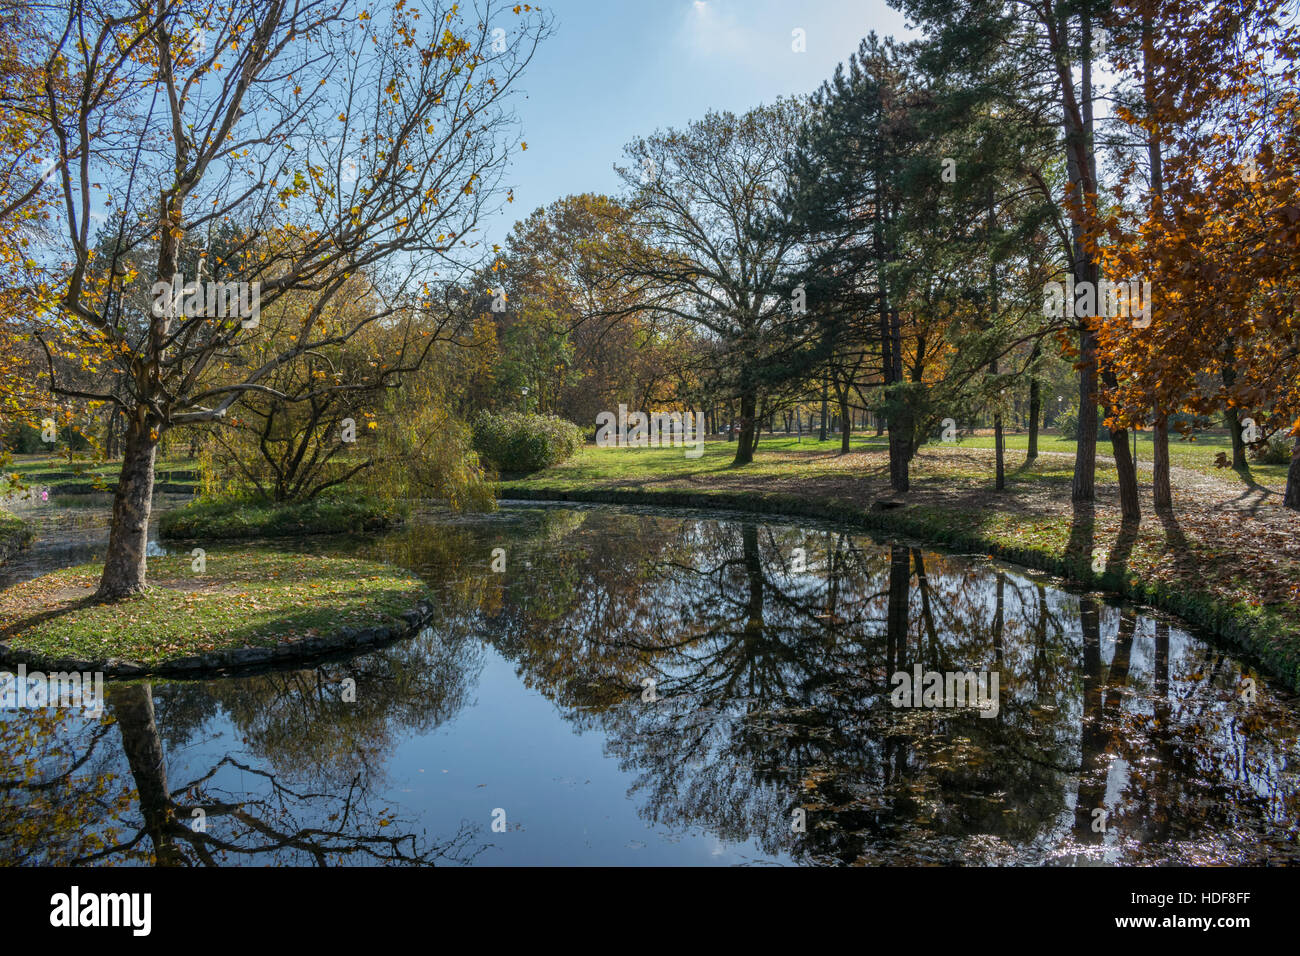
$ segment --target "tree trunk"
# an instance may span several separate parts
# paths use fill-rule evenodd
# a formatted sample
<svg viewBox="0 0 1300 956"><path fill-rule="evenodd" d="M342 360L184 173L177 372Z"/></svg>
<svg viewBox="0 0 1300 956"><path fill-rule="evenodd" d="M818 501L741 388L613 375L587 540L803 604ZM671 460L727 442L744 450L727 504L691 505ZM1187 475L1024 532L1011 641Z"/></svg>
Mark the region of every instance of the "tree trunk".
<svg viewBox="0 0 1300 956"><path fill-rule="evenodd" d="M1283 503L1285 507L1295 510L1300 511L1300 434L1297 434L1293 447L1292 455L1288 471L1286 488Z"/></svg>
<svg viewBox="0 0 1300 956"><path fill-rule="evenodd" d="M1128 431L1124 429L1111 429L1112 449L1117 468L1122 518L1125 522L1140 520L1141 514L1135 465L1128 439Z"/></svg>
<svg viewBox="0 0 1300 956"><path fill-rule="evenodd" d="M995 490L1001 491L1005 489L1005 449L1000 395L995 401L994 427L995 449ZM995 358L990 364L990 373L996 378L998 371L998 363Z"/></svg>
<svg viewBox="0 0 1300 956"><path fill-rule="evenodd" d="M1112 448L1117 470L1121 507L1121 514L1124 521L1140 521L1139 493L1136 468L1129 442L1127 429L1110 429ZM1107 369L1103 377L1107 388L1114 388L1117 384L1114 374Z"/></svg>
<svg viewBox="0 0 1300 956"><path fill-rule="evenodd" d="M1172 502L1168 437L1168 417L1158 406L1155 410L1153 429L1153 502L1156 511L1172 509ZM1144 14L1142 18L1143 80L1145 97L1148 104L1155 104L1154 46L1154 38L1150 14ZM1153 130L1148 139L1149 175L1152 195L1162 216L1164 212L1163 205L1163 166L1161 141L1158 130Z"/></svg>
<svg viewBox="0 0 1300 956"><path fill-rule="evenodd" d="M1002 416L1000 411L995 414L994 421L995 453L995 490L1005 490L1005 451Z"/></svg>
<svg viewBox="0 0 1300 956"><path fill-rule="evenodd" d="M1153 492L1154 506L1157 510L1168 509L1172 507L1168 437L1168 420L1165 414L1157 412L1153 427Z"/></svg>
<svg viewBox="0 0 1300 956"><path fill-rule="evenodd" d="M1224 416L1230 435L1232 447L1232 468L1245 474L1249 474L1249 466L1246 455L1246 443L1242 434L1241 417L1237 407L1229 404L1224 411ZM1231 365L1224 365L1221 370L1221 378L1226 390L1230 391L1236 380L1236 371ZM1234 344L1229 338L1228 347L1230 352Z"/></svg>
<svg viewBox="0 0 1300 956"><path fill-rule="evenodd" d="M841 454L848 454L850 450L852 423L851 413L848 403L848 390L845 386L840 392L839 397L841 432Z"/></svg>
<svg viewBox="0 0 1300 956"><path fill-rule="evenodd" d="M821 393L821 407L819 424L818 439L819 442L825 442L828 436L827 431L828 401L828 387L826 381L823 379Z"/></svg>
<svg viewBox="0 0 1300 956"><path fill-rule="evenodd" d="M1098 432L1097 405L1097 365L1096 342L1087 317L1078 317L1080 333L1078 438L1072 488L1072 502L1091 502L1095 500L1096 443ZM1092 136L1092 108L1091 17L1085 12L1081 17L1083 40L1081 62L1081 87L1082 122L1067 113L1064 126L1067 142L1067 176L1082 203L1095 191L1095 160ZM1071 227L1073 270L1077 296L1081 282L1095 283L1098 271L1095 263L1084 247L1082 223L1072 217Z"/></svg>
<svg viewBox="0 0 1300 956"><path fill-rule="evenodd" d="M752 389L741 394L740 405L740 433L733 465L743 465L752 462L756 421L755 417L757 401L757 395Z"/></svg>
<svg viewBox="0 0 1300 956"><path fill-rule="evenodd" d="M908 491L910 484L909 465L912 452L912 432L913 426L911 409L897 408L895 414L890 415L888 420L891 487L895 492L904 493ZM890 377L891 384L901 383L902 377L901 334L901 320L898 310L891 310L890 317L891 362Z"/></svg>
<svg viewBox="0 0 1300 956"><path fill-rule="evenodd" d="M110 535L104 568L96 598L101 601L113 601L142 591L146 584L146 549L154 480L154 468L158 439L154 424L143 409L138 409L130 421L125 442L123 462L113 504Z"/></svg>
<svg viewBox="0 0 1300 956"><path fill-rule="evenodd" d="M1028 447L1026 461L1032 463L1038 456L1039 423L1041 415L1041 386L1037 374L1031 374L1029 388L1028 431ZM1030 366L1038 357L1040 353L1040 348L1036 343Z"/></svg>

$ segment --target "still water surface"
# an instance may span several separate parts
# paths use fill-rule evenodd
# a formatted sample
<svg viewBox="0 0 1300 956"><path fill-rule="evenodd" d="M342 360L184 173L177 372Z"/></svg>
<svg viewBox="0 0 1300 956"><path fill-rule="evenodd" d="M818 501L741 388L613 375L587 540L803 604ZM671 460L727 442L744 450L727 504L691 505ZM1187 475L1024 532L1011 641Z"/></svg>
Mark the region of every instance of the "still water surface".
<svg viewBox="0 0 1300 956"><path fill-rule="evenodd" d="M266 546L377 557L420 573L437 597L437 616L420 635L353 659L218 681L112 683L107 715L99 721L69 710L0 712L0 861L21 863L298 864L1055 864L1281 862L1300 860L1300 775L1297 703L1249 667L1162 616L1062 589L1050 580L972 556L944 555L813 524L625 508L513 505L489 516L426 515L389 536L270 543ZM1 585L103 553L103 509L48 507L35 549L0 574ZM997 716L972 709L893 707L891 674L921 670L997 673ZM505 571L492 572L493 548L505 549ZM1256 681L1253 704L1240 693L1245 676Z"/></svg>

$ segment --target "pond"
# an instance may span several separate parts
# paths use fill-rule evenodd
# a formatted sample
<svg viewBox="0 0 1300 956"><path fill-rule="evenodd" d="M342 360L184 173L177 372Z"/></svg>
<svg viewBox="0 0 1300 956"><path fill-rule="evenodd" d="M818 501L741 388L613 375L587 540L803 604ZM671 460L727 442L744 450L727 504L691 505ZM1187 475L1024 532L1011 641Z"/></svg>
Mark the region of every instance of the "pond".
<svg viewBox="0 0 1300 956"><path fill-rule="evenodd" d="M101 719L74 710L0 711L0 860L23 863L298 864L698 864L703 865L1261 863L1299 860L1300 776L1297 703L1246 664L1159 614L1063 589L1058 582L976 556L945 555L809 522L626 508L508 504L492 516L422 515L402 530L378 538L304 539L276 547L377 557L420 573L436 595L437 615L421 634L352 659L225 680L113 683ZM32 554L4 572L0 585L102 552L104 511L50 507ZM962 701L949 696L953 675L972 675L981 694ZM900 696L932 672L948 682L937 695Z"/></svg>

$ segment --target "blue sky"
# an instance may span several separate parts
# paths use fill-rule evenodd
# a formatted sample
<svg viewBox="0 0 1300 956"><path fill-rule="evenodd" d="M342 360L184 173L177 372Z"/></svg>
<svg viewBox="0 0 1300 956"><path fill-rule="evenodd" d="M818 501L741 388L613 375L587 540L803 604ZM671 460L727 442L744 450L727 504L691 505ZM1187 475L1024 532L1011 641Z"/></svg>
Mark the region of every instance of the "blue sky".
<svg viewBox="0 0 1300 956"><path fill-rule="evenodd" d="M558 0L543 5L555 17L555 29L521 79L527 98L515 102L528 150L519 155L507 181L516 185L515 200L502 217L484 223L487 242L501 242L514 221L570 193L619 191L613 163L623 161L623 146L634 138L670 126L681 126L711 109L741 111L781 95L811 93L871 30L900 38L908 36L903 16L879 0ZM794 53L792 31L805 30L806 52Z"/></svg>

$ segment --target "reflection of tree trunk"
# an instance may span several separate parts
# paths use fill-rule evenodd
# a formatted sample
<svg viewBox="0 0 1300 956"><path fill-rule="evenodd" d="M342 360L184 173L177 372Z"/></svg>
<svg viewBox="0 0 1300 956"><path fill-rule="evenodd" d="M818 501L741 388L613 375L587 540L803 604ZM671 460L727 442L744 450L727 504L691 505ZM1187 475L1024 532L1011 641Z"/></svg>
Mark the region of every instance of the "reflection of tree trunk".
<svg viewBox="0 0 1300 956"><path fill-rule="evenodd" d="M1107 719L1112 721L1117 718L1122 700L1123 687L1127 682L1131 653L1136 627L1136 617L1132 609L1122 609L1119 630L1116 639L1115 650L1107 677L1107 689L1105 701L1105 712Z"/></svg>
<svg viewBox="0 0 1300 956"><path fill-rule="evenodd" d="M146 831L154 845L156 864L164 866L182 864L183 857L169 832L172 826L172 803L168 789L163 749L155 718L151 685L144 683L110 688L109 699L121 736L123 746L136 788Z"/></svg>
<svg viewBox="0 0 1300 956"><path fill-rule="evenodd" d="M1153 713L1154 719L1153 736L1157 758L1155 765L1152 790L1155 807L1149 824L1151 834L1158 839L1163 837L1169 832L1170 810L1166 803L1169 792L1169 769L1172 765L1172 755L1170 745L1170 721L1172 708L1169 699L1169 625L1157 620L1155 627L1155 645L1153 669L1154 689Z"/></svg>
<svg viewBox="0 0 1300 956"><path fill-rule="evenodd" d="M749 585L748 617L746 631L761 630L763 625L764 583L758 540L758 526L754 524L747 524L742 527L743 558Z"/></svg>
<svg viewBox="0 0 1300 956"><path fill-rule="evenodd" d="M890 549L890 569L887 618L887 639L889 660L893 661L892 671L906 670L908 665L906 652L911 561L909 549L893 544Z"/></svg>
<svg viewBox="0 0 1300 956"><path fill-rule="evenodd" d="M996 576L996 592L995 615L993 629L993 642L996 663L1000 672L1003 662L1003 643L1005 612L1005 575L999 571Z"/></svg>
<svg viewBox="0 0 1300 956"><path fill-rule="evenodd" d="M1043 669L1046 661L1047 647L1047 598L1045 586L1041 583L1037 586L1038 606L1038 614L1035 629L1034 674L1036 700L1042 692L1041 684Z"/></svg>
<svg viewBox="0 0 1300 956"><path fill-rule="evenodd" d="M928 579L924 566L922 552L918 549L913 549L912 553L915 564L921 601L922 615L925 628L928 637L930 650L929 661L937 667L944 667L945 663L939 659L939 646L936 629L931 609Z"/></svg>
<svg viewBox="0 0 1300 956"><path fill-rule="evenodd" d="M1082 675L1083 685L1079 776L1075 811L1076 833L1081 842L1101 842L1105 834L1093 830L1094 810L1103 809L1106 785L1103 759L1106 737L1102 716L1101 679L1100 612L1095 599L1086 595L1080 599L1080 621L1083 643Z"/></svg>

